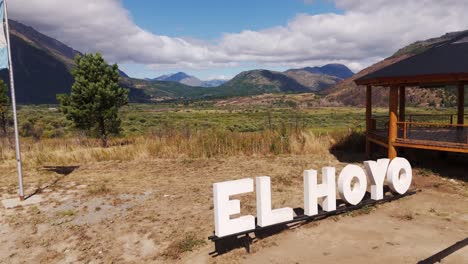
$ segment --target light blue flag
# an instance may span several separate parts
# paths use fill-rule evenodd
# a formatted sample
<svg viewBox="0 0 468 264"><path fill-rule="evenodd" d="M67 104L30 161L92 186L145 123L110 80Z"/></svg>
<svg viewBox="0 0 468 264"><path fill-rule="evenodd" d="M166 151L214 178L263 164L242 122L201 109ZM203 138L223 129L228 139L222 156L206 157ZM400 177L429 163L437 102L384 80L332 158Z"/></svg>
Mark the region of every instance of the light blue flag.
<svg viewBox="0 0 468 264"><path fill-rule="evenodd" d="M4 23L4 4L3 0L0 0L0 19L1 23L0 30L0 70L2 69L9 68L8 57L7 43L6 39Z"/></svg>

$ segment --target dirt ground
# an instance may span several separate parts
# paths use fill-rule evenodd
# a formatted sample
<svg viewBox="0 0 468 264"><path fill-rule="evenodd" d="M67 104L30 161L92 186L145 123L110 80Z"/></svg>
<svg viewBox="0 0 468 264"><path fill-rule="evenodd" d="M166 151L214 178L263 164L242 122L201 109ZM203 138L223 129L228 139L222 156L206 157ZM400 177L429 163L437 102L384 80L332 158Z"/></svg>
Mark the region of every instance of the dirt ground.
<svg viewBox="0 0 468 264"><path fill-rule="evenodd" d="M123 162L116 161L87 164L77 164L78 168L30 168L26 170L26 189L29 194L36 192L44 200L40 204L8 209L0 207L0 263L241 263L309 263L313 261L320 263L360 263L377 262L414 263L450 246L468 236L468 185L465 181L444 178L434 172L416 168L413 187L423 190L416 195L368 209L296 227L266 238L254 240L251 254L247 254L245 249L236 249L215 258L208 255L215 247L206 239L213 231L212 183L265 175L272 177L272 198L274 207L302 207L303 199L302 171L306 169L319 169L325 166L336 166L339 172L344 165L333 156L309 156L259 157L245 157L210 159L160 159L143 161ZM16 187L15 168L0 166L0 181L1 199L15 197ZM255 215L255 197L253 193L241 197L242 213ZM443 263L465 263L468 259L468 248L464 247L447 258Z"/></svg>

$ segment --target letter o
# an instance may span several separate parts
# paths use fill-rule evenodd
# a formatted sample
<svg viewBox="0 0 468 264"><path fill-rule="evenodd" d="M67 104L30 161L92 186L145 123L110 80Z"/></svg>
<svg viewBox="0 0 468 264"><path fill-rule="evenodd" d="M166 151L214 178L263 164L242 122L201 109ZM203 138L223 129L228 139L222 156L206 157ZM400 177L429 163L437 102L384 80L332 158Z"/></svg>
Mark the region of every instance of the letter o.
<svg viewBox="0 0 468 264"><path fill-rule="evenodd" d="M341 198L345 200L348 204L356 205L361 202L366 193L367 187L367 178L365 173L363 169L356 165L347 165L342 171L339 176L338 183L338 187ZM351 186L352 180L356 177L358 180L353 187Z"/></svg>
<svg viewBox="0 0 468 264"><path fill-rule="evenodd" d="M408 160L401 158L394 158L391 162L388 168L387 173L387 181L391 190L400 194L405 194L408 190L411 185L412 181L412 168Z"/></svg>

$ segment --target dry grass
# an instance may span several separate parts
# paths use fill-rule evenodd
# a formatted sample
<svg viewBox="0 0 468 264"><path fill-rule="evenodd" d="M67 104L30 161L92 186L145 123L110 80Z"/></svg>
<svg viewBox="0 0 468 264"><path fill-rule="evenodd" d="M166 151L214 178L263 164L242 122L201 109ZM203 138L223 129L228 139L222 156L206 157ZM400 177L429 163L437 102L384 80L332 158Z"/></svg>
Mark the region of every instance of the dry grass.
<svg viewBox="0 0 468 264"><path fill-rule="evenodd" d="M415 214L412 214L414 213L410 211L406 211L401 213L399 213L392 216L400 220L405 221L411 221L415 218Z"/></svg>
<svg viewBox="0 0 468 264"><path fill-rule="evenodd" d="M84 138L62 139L47 139L36 141L29 139L23 139L22 144L24 167L35 167L47 165L62 166L107 161L128 161L159 158L205 158L239 156L295 154L328 154L331 146L338 140L336 135L325 134L317 135L310 131L269 130L258 132L239 132L207 130L191 134L175 131L168 131L163 134L150 134L144 136L112 140L110 148L101 148L98 140ZM8 142L3 142L0 147L0 165L15 166L15 151Z"/></svg>
<svg viewBox="0 0 468 264"><path fill-rule="evenodd" d="M168 246L166 250L163 254L166 258L171 259L179 259L184 252L190 252L208 243L204 240L196 237L197 236L193 233L187 233L184 238L179 240L175 241Z"/></svg>

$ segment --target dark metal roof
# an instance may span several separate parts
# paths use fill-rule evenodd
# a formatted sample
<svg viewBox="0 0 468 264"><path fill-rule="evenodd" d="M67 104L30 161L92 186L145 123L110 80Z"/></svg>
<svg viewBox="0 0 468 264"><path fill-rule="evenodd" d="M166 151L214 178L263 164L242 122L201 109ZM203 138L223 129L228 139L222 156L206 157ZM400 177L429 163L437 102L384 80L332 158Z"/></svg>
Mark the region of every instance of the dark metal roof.
<svg viewBox="0 0 468 264"><path fill-rule="evenodd" d="M412 81L417 81L421 79L416 77L431 76L450 76L455 79L459 74L464 76L468 74L468 34L465 33L451 40L433 47L426 51L408 58L366 75L356 80L356 84L364 84L379 83L384 84L391 80L399 80L403 83ZM438 79L442 81L443 77ZM427 78L425 80L431 80Z"/></svg>

